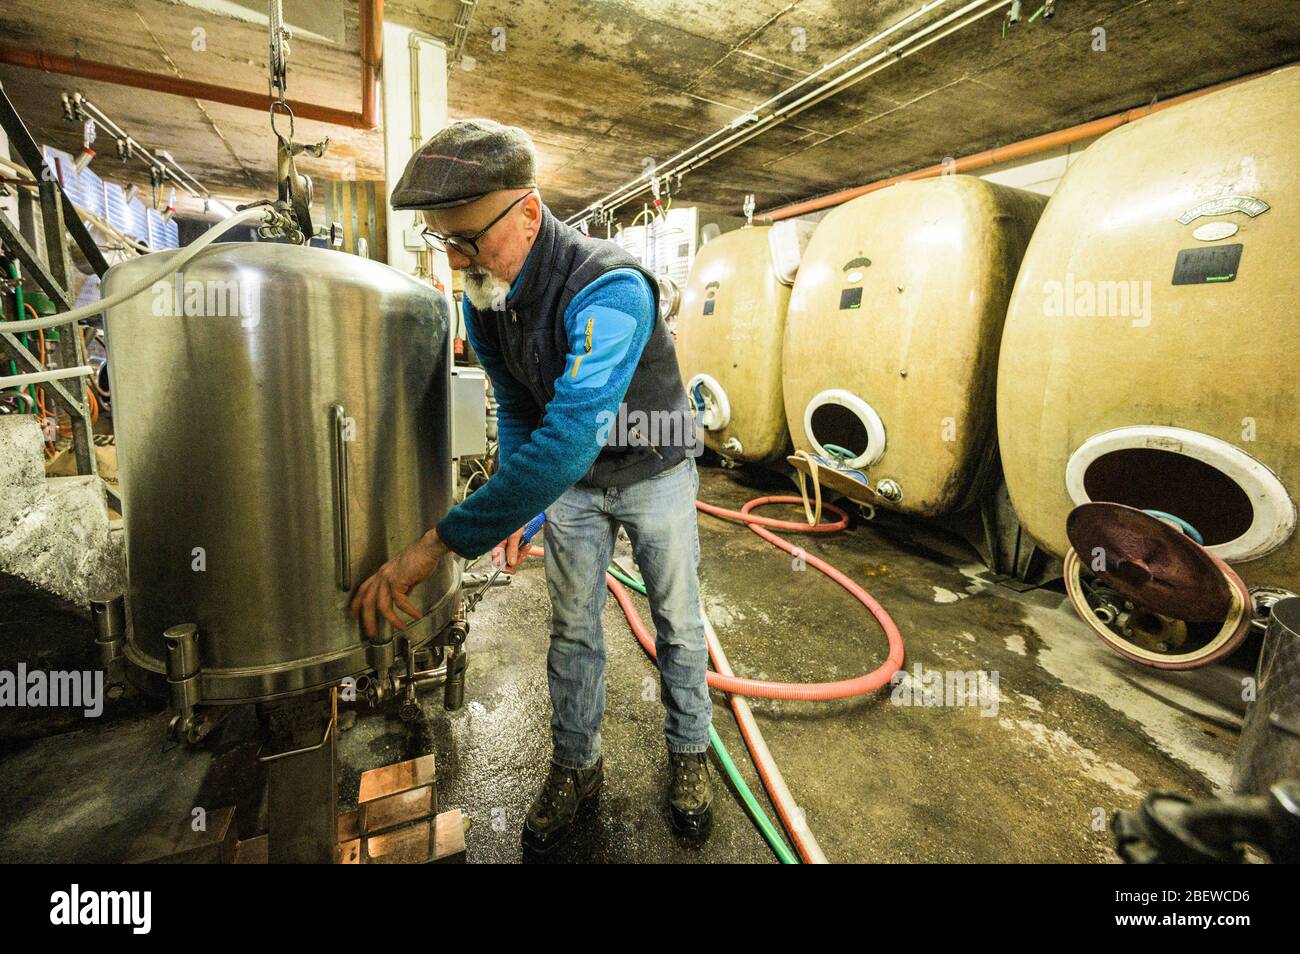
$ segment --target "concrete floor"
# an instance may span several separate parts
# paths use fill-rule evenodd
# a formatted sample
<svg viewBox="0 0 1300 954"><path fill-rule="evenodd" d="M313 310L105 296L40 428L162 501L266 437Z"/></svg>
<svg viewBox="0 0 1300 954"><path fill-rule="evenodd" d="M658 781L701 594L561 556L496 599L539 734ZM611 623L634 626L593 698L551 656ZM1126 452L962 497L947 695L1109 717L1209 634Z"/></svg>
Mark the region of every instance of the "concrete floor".
<svg viewBox="0 0 1300 954"><path fill-rule="evenodd" d="M1104 862L1113 860L1106 824L1114 809L1134 806L1153 788L1201 796L1225 790L1240 718L1239 685L1246 661L1186 674L1159 674L1130 665L1097 643L1051 589L1021 594L978 578L982 565L960 540L884 515L831 538L803 538L805 546L865 584L892 614L905 635L908 669L996 672L1000 691L995 713L978 707L910 707L891 704L890 692L852 701L816 704L755 700L754 711L805 817L831 861L1018 862ZM238 806L242 834L255 834L264 823L263 777L255 761L251 709L239 710L196 752L165 744L166 714L140 699L115 703L93 724L50 710L0 710L0 861L116 861L127 857L143 824L188 816L193 807ZM412 728L382 714L364 713L340 737L343 803L354 803L361 771L428 752L437 757L440 805L465 809L474 823L467 837L470 861L518 862L520 825L550 756L545 665L549 609L540 561L530 561L509 586L492 590L472 618L466 706L448 715L437 692L425 702L425 722ZM814 570L796 571L790 559L744 528L701 515L702 585L711 618L739 675L809 681L841 679L875 668L886 654L880 629L849 596ZM704 848L684 847L671 836L663 803L665 762L656 676L611 598L603 615L609 655L604 745L607 781L596 812L555 861L770 862L774 857L731 792L720 784L713 835ZM90 665L88 623L72 610L11 581L0 589L0 667ZM701 498L733 507L758 494L754 475L709 469L702 473ZM772 817L725 700L715 692L715 726Z"/></svg>

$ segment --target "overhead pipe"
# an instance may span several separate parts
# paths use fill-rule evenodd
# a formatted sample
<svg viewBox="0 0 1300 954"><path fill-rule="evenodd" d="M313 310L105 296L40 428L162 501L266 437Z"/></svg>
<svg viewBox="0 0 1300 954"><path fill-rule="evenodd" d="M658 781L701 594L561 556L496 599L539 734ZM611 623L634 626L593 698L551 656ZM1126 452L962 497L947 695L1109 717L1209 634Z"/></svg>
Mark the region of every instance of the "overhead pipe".
<svg viewBox="0 0 1300 954"><path fill-rule="evenodd" d="M54 73L266 112L273 101L268 93L260 93L170 76L74 57L0 44L0 64ZM356 129L371 130L378 127L378 105L377 86L382 57L383 0L360 0L361 111L354 112L297 100L286 100L296 117Z"/></svg>
<svg viewBox="0 0 1300 954"><path fill-rule="evenodd" d="M1156 112L1265 75L1288 67L1282 66L1250 74L1141 107L1137 107L1061 130L1017 142L864 185L797 202L761 214L755 217L766 221L777 221L811 213L842 204L856 198L903 182L971 171L1037 154L1060 146L1072 144L1095 137Z"/></svg>
<svg viewBox="0 0 1300 954"><path fill-rule="evenodd" d="M830 96L865 79L876 72L1008 5L1013 0L972 0L951 13L886 47L884 51L828 80L809 92L763 116L758 115L769 106L786 98L828 70L845 62L950 0L929 0L914 11L885 29L709 135L679 152L668 160L568 217L565 224L574 224L596 213L617 208L651 188L650 180L682 175L755 137ZM954 26L949 25L975 10L974 14ZM932 36L944 27L949 29Z"/></svg>

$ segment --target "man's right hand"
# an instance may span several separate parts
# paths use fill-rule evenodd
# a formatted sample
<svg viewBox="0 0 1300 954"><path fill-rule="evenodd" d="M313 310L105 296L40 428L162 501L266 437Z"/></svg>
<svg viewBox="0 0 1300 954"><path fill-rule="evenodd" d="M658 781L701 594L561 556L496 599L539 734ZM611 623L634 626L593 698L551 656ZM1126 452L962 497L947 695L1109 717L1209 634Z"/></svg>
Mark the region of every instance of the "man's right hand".
<svg viewBox="0 0 1300 954"><path fill-rule="evenodd" d="M528 545L520 545L524 529L522 527L493 548L491 556L494 566L501 568L508 574L513 574L518 566L522 564L528 555Z"/></svg>

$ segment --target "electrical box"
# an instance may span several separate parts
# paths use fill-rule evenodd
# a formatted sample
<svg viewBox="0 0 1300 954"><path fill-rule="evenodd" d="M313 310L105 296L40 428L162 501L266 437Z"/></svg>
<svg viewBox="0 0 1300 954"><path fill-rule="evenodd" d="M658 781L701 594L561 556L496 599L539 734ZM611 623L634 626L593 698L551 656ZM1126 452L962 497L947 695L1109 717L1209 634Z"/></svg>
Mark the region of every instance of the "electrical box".
<svg viewBox="0 0 1300 954"><path fill-rule="evenodd" d="M482 368L477 367L457 366L452 370L452 432L451 437L452 457L460 459L486 456L486 377Z"/></svg>

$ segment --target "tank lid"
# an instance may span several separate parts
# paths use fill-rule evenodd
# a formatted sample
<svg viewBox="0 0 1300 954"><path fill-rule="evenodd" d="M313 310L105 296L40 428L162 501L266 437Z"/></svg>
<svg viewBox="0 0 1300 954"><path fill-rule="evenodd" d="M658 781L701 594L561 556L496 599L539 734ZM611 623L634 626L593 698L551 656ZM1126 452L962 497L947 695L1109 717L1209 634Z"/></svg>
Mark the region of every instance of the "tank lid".
<svg viewBox="0 0 1300 954"><path fill-rule="evenodd" d="M1168 617L1193 622L1219 622L1231 612L1232 595L1229 583L1206 549L1168 522L1131 507L1111 502L1093 502L1074 507L1067 519L1067 535L1078 557L1107 585L1142 607Z"/></svg>

